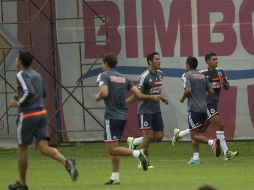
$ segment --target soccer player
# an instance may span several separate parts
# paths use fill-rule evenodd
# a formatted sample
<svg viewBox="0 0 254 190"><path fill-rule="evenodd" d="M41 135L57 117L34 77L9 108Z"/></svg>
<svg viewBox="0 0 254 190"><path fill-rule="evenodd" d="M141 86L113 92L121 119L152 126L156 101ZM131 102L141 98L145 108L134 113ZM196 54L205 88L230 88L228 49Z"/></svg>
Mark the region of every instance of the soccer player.
<svg viewBox="0 0 254 190"><path fill-rule="evenodd" d="M208 97L207 98L207 110L208 118L205 124L204 131L207 129L210 124L216 126L216 135L219 140L220 140L220 144L224 154L224 158L225 160L229 160L237 156L239 152L235 151L232 151L228 150L228 149L224 134L224 126L217 109L218 107L219 98L221 89L222 86L223 88L226 92L229 88L229 83L225 72L222 68L218 68L218 59L215 53L209 53L205 55L205 60L209 68L199 71L203 73L212 85L214 92L215 92L214 96ZM189 134L189 130L187 129L182 131L178 129L175 129L172 144L174 144L178 141L183 137ZM193 142L193 146L197 146L196 147L197 152L193 154L198 155L196 158L200 159L199 158L198 145L199 146L197 142ZM192 159L194 163L195 163L194 159Z"/></svg>
<svg viewBox="0 0 254 190"><path fill-rule="evenodd" d="M219 145L220 147L220 141L217 139L212 140L205 137L201 134L200 129L204 128L204 124L207 119L207 102L206 98L207 94L212 96L214 93L213 89L210 83L206 78L205 75L196 70L198 63L197 59L194 57L188 57L186 61L186 73L184 73L182 77L184 85L184 91L183 96L179 99L181 103L184 103L184 99L188 99L188 122L190 134L193 141L210 145L216 157L220 155L221 151ZM196 161L198 161L196 158L196 153L194 156ZM196 152L196 150L193 151Z"/></svg>
<svg viewBox="0 0 254 190"><path fill-rule="evenodd" d="M139 126L143 133L143 137L136 138L128 137L127 142L131 150L135 149L140 144L142 144L142 148L149 149L149 144L153 141L161 141L164 135L164 126L161 113L160 105L160 101L150 100L139 100L138 114ZM140 91L145 94L150 95L161 95L161 97L161 99L164 103L168 104L168 99L163 96L161 94L161 90L163 82L163 71L159 70L161 62L159 53L154 52L147 55L147 61L149 68L140 75L137 86ZM131 103L137 100L133 95L126 100L127 104ZM149 169L154 167L149 164Z"/></svg>
<svg viewBox="0 0 254 190"><path fill-rule="evenodd" d="M104 184L108 185L115 184L120 184L119 173L120 160L119 156L132 156L138 158L142 165L143 170L147 170L147 158L145 149L137 150L130 150L127 148L119 146L119 141L121 138L127 119L127 109L125 101L126 93L128 90L137 98L147 99L160 100L160 95L145 95L141 94L137 87L132 84L124 75L116 71L117 57L113 54L109 53L103 56L102 67L104 72L99 75L97 79L99 86L99 90L95 97L96 101L104 100L105 106L105 135L104 137L108 153L112 156L112 175L109 181Z"/></svg>
<svg viewBox="0 0 254 190"><path fill-rule="evenodd" d="M27 160L27 147L32 144L34 137L36 140L36 146L40 152L44 155L49 157L61 163L66 169L70 175L72 180L75 181L78 179L79 174L77 169L75 166L75 159L66 159L56 148L49 147L48 142L49 138L48 131L48 121L47 112L43 100L46 96L46 94L43 82L42 76L30 67L33 59L32 53L24 51L20 51L17 57L16 62L17 67L19 71L17 74L17 90L18 94L14 95L13 99L10 100L10 106L19 108L19 116L17 132L18 148L17 152L18 156L19 182L13 185L9 185L9 190L28 190L28 187L26 183L26 173L28 165Z"/></svg>

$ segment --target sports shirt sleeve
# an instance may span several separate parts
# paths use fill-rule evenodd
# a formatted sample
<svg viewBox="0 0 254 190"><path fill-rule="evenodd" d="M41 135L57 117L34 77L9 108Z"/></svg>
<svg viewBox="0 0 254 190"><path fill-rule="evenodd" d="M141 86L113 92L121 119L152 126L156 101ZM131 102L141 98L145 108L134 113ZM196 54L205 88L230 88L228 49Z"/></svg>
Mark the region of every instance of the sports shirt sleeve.
<svg viewBox="0 0 254 190"><path fill-rule="evenodd" d="M188 76L185 72L182 76L183 85L184 89L187 88L191 88L191 84L189 74Z"/></svg>
<svg viewBox="0 0 254 190"><path fill-rule="evenodd" d="M98 75L97 79L97 83L99 86L100 87L104 85L108 85L109 77L104 73L102 73Z"/></svg>
<svg viewBox="0 0 254 190"><path fill-rule="evenodd" d="M18 72L20 73L17 73L17 79L20 83L23 91L24 92L22 96L22 97L19 98L19 104L21 105L25 103L29 97L33 96L35 94L35 90L34 89L30 78L22 74L22 72Z"/></svg>
<svg viewBox="0 0 254 190"><path fill-rule="evenodd" d="M146 79L147 78L141 75L139 78L139 82L138 80L137 86L139 90L144 91L145 87Z"/></svg>
<svg viewBox="0 0 254 190"><path fill-rule="evenodd" d="M218 72L220 76L221 74L223 78L228 82L228 80L226 72L222 69Z"/></svg>
<svg viewBox="0 0 254 190"><path fill-rule="evenodd" d="M211 87L212 89L212 86L208 79L206 79L206 90L210 89Z"/></svg>

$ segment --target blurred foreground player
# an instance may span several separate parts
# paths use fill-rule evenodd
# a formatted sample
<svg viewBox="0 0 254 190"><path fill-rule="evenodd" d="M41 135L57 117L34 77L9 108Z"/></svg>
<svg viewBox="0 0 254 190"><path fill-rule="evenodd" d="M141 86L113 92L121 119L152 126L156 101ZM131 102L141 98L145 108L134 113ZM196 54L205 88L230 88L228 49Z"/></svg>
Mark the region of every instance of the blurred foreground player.
<svg viewBox="0 0 254 190"><path fill-rule="evenodd" d="M75 160L71 159L66 159L56 148L49 147L48 142L49 138L48 131L48 121L47 112L43 100L46 96L46 94L43 82L42 76L30 67L33 59L32 53L24 51L20 51L16 59L16 64L19 71L17 74L17 90L18 94L14 95L13 99L9 102L11 107L17 107L19 110L19 115L17 132L18 148L18 160L19 178L19 182L13 185L9 185L9 190L28 190L28 187L26 183L26 173L28 165L27 158L27 147L33 143L33 139L36 138L36 146L40 152L44 155L49 157L61 163L66 169L70 175L72 180L75 181L77 180L79 175L78 171L75 166Z"/></svg>

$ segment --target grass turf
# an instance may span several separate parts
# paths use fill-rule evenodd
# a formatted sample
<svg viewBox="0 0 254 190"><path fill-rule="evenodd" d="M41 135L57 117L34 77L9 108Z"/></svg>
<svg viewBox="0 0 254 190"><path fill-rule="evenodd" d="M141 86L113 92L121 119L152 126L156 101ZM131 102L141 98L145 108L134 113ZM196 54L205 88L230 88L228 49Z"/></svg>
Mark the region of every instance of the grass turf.
<svg viewBox="0 0 254 190"><path fill-rule="evenodd" d="M67 173L61 165L56 162L41 155L35 150L29 150L29 166L27 179L30 190L78 190L85 189L94 190L109 189L132 190L189 190L196 190L199 185L208 184L214 185L219 190L237 190L241 189L250 190L254 189L253 177L254 175L254 142L229 143L229 147L234 150L239 150L240 153L238 157L230 161L225 161L221 158L215 158L208 146L202 145L200 150L201 156L201 165L197 166L187 164L188 159L190 158L192 153L190 143L181 143L174 147L167 143L153 143L150 148L150 161L156 167L145 172L141 169L137 169L137 160L131 157L122 158L121 163L120 172L121 186L106 186L102 184L111 177L111 163L110 158L106 153L104 144L88 144L77 147L60 147L59 150L68 157L74 157L77 161L80 174L80 179L76 182L72 182ZM13 183L17 178L18 180L16 150L0 150L0 190L7 189L7 185Z"/></svg>

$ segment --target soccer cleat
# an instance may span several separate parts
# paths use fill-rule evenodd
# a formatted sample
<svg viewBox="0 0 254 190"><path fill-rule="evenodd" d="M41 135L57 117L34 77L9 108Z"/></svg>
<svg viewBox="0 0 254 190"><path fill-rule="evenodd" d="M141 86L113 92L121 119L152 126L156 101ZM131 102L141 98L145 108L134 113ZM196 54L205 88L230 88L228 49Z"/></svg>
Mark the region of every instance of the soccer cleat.
<svg viewBox="0 0 254 190"><path fill-rule="evenodd" d="M135 138L133 137L128 137L127 140L128 148L131 150L135 150L137 147L137 145L134 145L133 142Z"/></svg>
<svg viewBox="0 0 254 190"><path fill-rule="evenodd" d="M76 167L76 163L74 159L66 159L65 163L65 167L71 177L72 180L75 181L78 179L79 175L79 173Z"/></svg>
<svg viewBox="0 0 254 190"><path fill-rule="evenodd" d="M26 185L22 185L18 182L14 183L16 184L10 185L9 184L8 189L11 190L28 190L28 186Z"/></svg>
<svg viewBox="0 0 254 190"><path fill-rule="evenodd" d="M181 131L180 129L175 128L174 131L174 135L172 141L172 145L175 146L178 141L179 143L179 141L181 138L180 139L179 135Z"/></svg>
<svg viewBox="0 0 254 190"><path fill-rule="evenodd" d="M221 153L220 144L220 143L219 139L214 139L213 141L212 148L213 152L216 157L219 157Z"/></svg>
<svg viewBox="0 0 254 190"><path fill-rule="evenodd" d="M146 171L148 168L148 163L147 154L147 150L143 149L141 149L140 152L140 154L138 158L141 164L143 170Z"/></svg>
<svg viewBox="0 0 254 190"><path fill-rule="evenodd" d="M110 180L103 184L108 185L120 185L120 181L118 180L114 180L110 179Z"/></svg>
<svg viewBox="0 0 254 190"><path fill-rule="evenodd" d="M200 159L196 159L196 160L192 158L191 158L189 162L188 163L188 164L195 165L199 165L200 163Z"/></svg>
<svg viewBox="0 0 254 190"><path fill-rule="evenodd" d="M230 160L234 158L239 154L238 151L230 151L228 150L225 155L224 158L226 160Z"/></svg>
<svg viewBox="0 0 254 190"><path fill-rule="evenodd" d="M149 162L148 164L148 169L154 169L156 167L152 165L151 166ZM139 161L138 166L139 169L143 167L142 166L140 162Z"/></svg>

